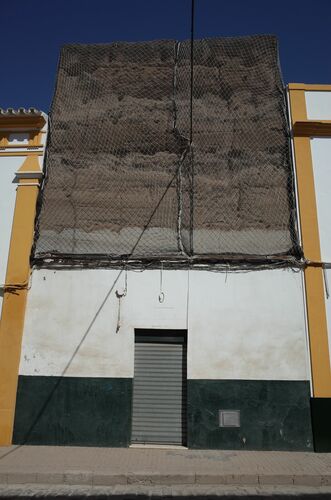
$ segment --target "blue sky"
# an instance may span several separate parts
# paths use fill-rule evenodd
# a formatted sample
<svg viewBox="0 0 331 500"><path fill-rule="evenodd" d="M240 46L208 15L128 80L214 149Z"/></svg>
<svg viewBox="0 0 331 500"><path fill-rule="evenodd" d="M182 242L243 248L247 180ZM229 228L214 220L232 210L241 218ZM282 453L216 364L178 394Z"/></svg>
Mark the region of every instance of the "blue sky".
<svg viewBox="0 0 331 500"><path fill-rule="evenodd" d="M169 38L182 40L190 36L190 0L46 0L37 3L25 0L2 1L1 8L0 45L1 49L0 68L0 107L36 107L48 112L54 88L59 49L64 43L102 43L116 41L137 41ZM282 70L285 82L331 83L330 41L331 21L331 0L196 0L196 37L229 36L272 33L278 36Z"/></svg>

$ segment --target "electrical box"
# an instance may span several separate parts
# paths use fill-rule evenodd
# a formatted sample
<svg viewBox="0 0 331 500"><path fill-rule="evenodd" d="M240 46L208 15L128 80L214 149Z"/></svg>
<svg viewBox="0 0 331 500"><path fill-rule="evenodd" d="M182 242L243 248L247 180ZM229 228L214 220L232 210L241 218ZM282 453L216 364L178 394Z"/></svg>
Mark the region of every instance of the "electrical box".
<svg viewBox="0 0 331 500"><path fill-rule="evenodd" d="M219 410L219 426L222 427L228 427L233 428L240 427L240 410Z"/></svg>

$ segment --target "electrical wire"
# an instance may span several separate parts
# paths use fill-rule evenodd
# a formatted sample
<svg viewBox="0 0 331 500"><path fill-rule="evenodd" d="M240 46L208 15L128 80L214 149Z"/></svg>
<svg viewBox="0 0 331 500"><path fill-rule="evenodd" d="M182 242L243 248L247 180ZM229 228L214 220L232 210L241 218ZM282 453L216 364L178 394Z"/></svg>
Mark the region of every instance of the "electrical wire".
<svg viewBox="0 0 331 500"><path fill-rule="evenodd" d="M194 166L193 143L193 101L194 79L194 35L195 13L195 0L191 0L191 25L190 54L190 120L190 163L191 167L190 184L190 232L189 236L190 246L190 255L194 254L193 238L194 230Z"/></svg>
<svg viewBox="0 0 331 500"><path fill-rule="evenodd" d="M191 0L191 26L190 49L190 145L192 145L193 137L193 88L194 66L194 34L195 12L195 0Z"/></svg>

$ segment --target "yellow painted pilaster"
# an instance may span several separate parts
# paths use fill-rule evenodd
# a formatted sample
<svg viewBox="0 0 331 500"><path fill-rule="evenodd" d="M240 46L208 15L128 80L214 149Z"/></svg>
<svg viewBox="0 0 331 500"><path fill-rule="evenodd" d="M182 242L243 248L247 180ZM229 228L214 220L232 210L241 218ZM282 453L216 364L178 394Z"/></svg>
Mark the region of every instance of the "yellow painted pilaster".
<svg viewBox="0 0 331 500"><path fill-rule="evenodd" d="M27 293L30 271L30 256L33 240L36 205L38 193L39 179L41 175L38 158L36 155L27 158L17 173L19 180L17 189L16 198L7 268L5 288L0 325L0 447L12 444L12 438L18 377Z"/></svg>
<svg viewBox="0 0 331 500"><path fill-rule="evenodd" d="M299 122L309 124L307 118L304 89L295 87L292 83L289 87L292 123L294 134L294 152L295 156L301 232L304 255L308 263L304 271L309 336L313 393L313 397L331 397L331 375L325 300L324 293L324 281L321 257L316 200L312 159L311 154L310 137L295 136L295 124Z"/></svg>

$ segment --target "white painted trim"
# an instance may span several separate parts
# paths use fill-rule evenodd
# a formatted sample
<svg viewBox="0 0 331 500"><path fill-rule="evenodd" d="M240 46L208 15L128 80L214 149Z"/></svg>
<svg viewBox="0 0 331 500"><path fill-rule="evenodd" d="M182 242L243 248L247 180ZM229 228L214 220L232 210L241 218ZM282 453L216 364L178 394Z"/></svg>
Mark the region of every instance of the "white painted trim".
<svg viewBox="0 0 331 500"><path fill-rule="evenodd" d="M289 116L288 115L289 120L291 136L291 153L293 165L294 177L294 187L296 204L298 223L298 229L299 243L302 248L301 220L300 213L300 208L298 196L297 173L297 168L294 151L293 129L292 125L291 104L289 93L289 89L287 87L287 97ZM313 386L311 364L311 357L308 325L307 308L306 294L304 274L302 271L301 275L302 287L302 295L304 315L305 332L307 349L306 354L306 364L309 371L310 391L313 397Z"/></svg>
<svg viewBox="0 0 331 500"><path fill-rule="evenodd" d="M288 117L289 121L291 137L290 141L291 143L291 154L293 166L294 176L294 188L297 213L298 225L298 229L299 243L302 248L302 243L301 224L300 209L298 196L297 173L297 168L295 158L294 150L293 131L291 115L291 104L289 95L289 91L287 88L287 99L289 115Z"/></svg>
<svg viewBox="0 0 331 500"><path fill-rule="evenodd" d="M17 184L17 189L18 187L33 186L38 186L39 188L40 184L41 183L24 183L22 184Z"/></svg>

